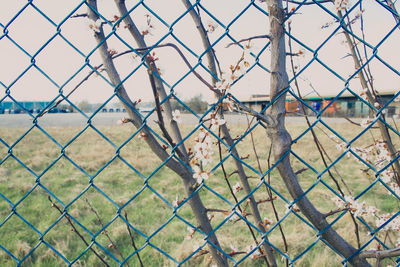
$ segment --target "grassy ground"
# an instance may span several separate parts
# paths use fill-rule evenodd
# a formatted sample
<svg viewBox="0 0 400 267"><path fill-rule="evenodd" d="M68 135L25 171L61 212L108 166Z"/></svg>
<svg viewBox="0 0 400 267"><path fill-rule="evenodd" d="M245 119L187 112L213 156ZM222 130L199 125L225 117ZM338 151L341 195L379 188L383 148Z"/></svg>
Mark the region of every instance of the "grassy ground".
<svg viewBox="0 0 400 267"><path fill-rule="evenodd" d="M22 266L57 266L64 262L57 252L71 262L88 248L65 217L61 217L57 207L73 217L73 225L90 245L94 234L96 242L91 247L112 266L118 265L103 249L119 260L126 258L134 251L126 223L118 216L118 207L124 207L120 212L121 216L126 216L136 231L131 229L135 245L145 266L172 266L177 264L164 254L181 262L204 242L200 233L195 232L190 239L187 225L183 220L197 225L187 204L179 208L176 213L166 202L172 203L177 198L181 201L185 197L180 178L165 166L158 169L162 162L152 154L144 141L136 136L116 153L116 148L123 144L134 132L130 125L97 128L103 136L90 127L75 139L73 139L83 128L46 128L47 133L65 149L61 150L51 139L38 129L32 129L12 150L14 157L10 157L0 165L0 193L4 196L0 201L0 221L6 220L0 227L0 244L20 260L29 254ZM230 254L232 245L238 252L246 251L248 246L255 244L244 221L227 221L221 224L232 209L231 203L236 203L228 188L219 162L218 145L214 146L213 163L207 165L206 170L215 169L206 184L212 191L204 187L199 192L206 207L227 211L210 213L213 217L211 222L214 227L220 226L216 233L224 250ZM269 141L263 128L259 126L238 144L238 151L247 165L246 170L251 186L258 189L254 192L256 201L268 200L267 187L260 181L260 177L254 170L268 170ZM364 171L365 167L358 163L351 157L344 156L331 170L344 192L356 196L369 186L374 179ZM317 240L316 231L300 220L303 214L290 213L281 224L288 244L288 254L293 260ZM297 259L294 265L305 266L341 266L341 258L319 240L307 253ZM326 169L309 131L293 147L293 152L319 172ZM398 202L382 185L376 184L360 200L377 207L385 214L399 210ZM322 213L337 209L332 199L334 193L319 181L307 195ZM301 171L297 178L305 190L316 184L318 176L312 169L301 170L307 166L292 155L292 161L295 171ZM353 245L358 246L353 223L349 214L345 214L332 226ZM314 129L331 160L337 159L342 153L336 149L336 143L329 138L330 131L322 125ZM283 197L291 200L283 182L273 169L264 179ZM229 181L232 186L240 180L234 172L234 162L225 146L221 151L226 172L231 175ZM330 125L349 141L363 129L349 124ZM8 144L12 144L22 136L27 129L4 129L0 130L0 137ZM93 251L89 250L74 263L78 266L96 266L101 263ZM186 262L186 266L203 265L213 265L208 255L200 256L201 252ZM285 250L280 231L277 226L268 236L270 242L281 250ZM276 223L270 201L258 204L263 216ZM366 146L372 143L372 136L379 136L375 130L365 134L355 142L354 146ZM274 202L280 219L286 214L286 203L279 195ZM13 266L17 263L0 248L0 266ZM306 130L305 124L294 124L288 126L294 139ZM371 231L359 222L361 245L371 238L367 233ZM260 266L264 264L263 260L249 257L242 262L243 266ZM232 136L242 135L246 125L230 125ZM326 172L321 176L324 183L337 192L336 185ZM132 255L127 262L132 266L139 266L138 255ZM8 148L0 146L0 159L7 156ZM184 134L190 133L194 126L183 126ZM236 194L239 200L247 197L242 190ZM186 142L189 147L193 146L194 133ZM17 206L13 212L5 197ZM245 254L239 254L232 257L238 262ZM339 213L327 218L331 222L338 218ZM278 265L286 265L277 253ZM376 248L378 242L374 241L367 247ZM259 158L259 165L253 147L252 138ZM261 240L261 234L254 230L257 240ZM253 224L255 220L249 215L248 220ZM51 191L53 206L48 198ZM386 244L392 244L388 235ZM245 199L241 206L245 207Z"/></svg>

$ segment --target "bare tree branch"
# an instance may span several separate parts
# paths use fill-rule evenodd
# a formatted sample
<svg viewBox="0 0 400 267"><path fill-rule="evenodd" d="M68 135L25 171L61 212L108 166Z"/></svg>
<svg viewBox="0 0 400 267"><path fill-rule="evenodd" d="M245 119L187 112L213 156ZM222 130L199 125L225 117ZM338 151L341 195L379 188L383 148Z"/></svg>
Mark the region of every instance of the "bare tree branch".
<svg viewBox="0 0 400 267"><path fill-rule="evenodd" d="M131 240L131 244L132 246L135 250L136 251L138 250L136 246L134 238L132 232L128 223L129 222L128 217L127 211L126 213L125 211L124 215L126 222L127 229ZM144 266L139 253L139 250L136 254L139 261L141 267L143 267Z"/></svg>
<svg viewBox="0 0 400 267"><path fill-rule="evenodd" d="M245 172L238 152L234 145L234 142L229 132L228 128L225 124L220 126L221 131L225 140L230 147L231 151L234 156L234 160L242 186L245 192L250 195L249 198L251 210L254 217L256 221L257 225L262 232L266 231L255 199L248 181L248 178ZM217 81L217 70L215 62L215 54L211 51L212 46L208 37L208 34L202 24L201 19L199 15L194 9L190 1L186 0L182 0L182 2L188 11L194 22L201 38L204 49L209 51L206 53L209 65L209 68L212 74L212 84L215 85ZM265 242L261 245L264 249L267 256L264 258L268 266L277 266L272 247ZM217 99L221 98L224 95L220 94L216 94ZM223 119L223 109L220 109L220 115ZM268 241L267 237L264 238Z"/></svg>
<svg viewBox="0 0 400 267"><path fill-rule="evenodd" d="M268 0L267 3L270 21L271 51L271 64L270 93L272 104L267 113L278 123L272 127L267 127L267 133L271 140L275 160L278 162L277 167L280 174L284 181L289 192L294 199L299 199L296 203L302 212L316 228L323 232L322 236L326 241L346 258L353 257L348 261L355 266L369 266L368 262L356 255L357 251L330 227L324 216L315 208L305 195L292 168L290 161L289 154L291 147L291 137L285 127L285 103L286 95L285 90L290 86L286 69L285 32L283 27L285 16L282 4L282 0Z"/></svg>
<svg viewBox="0 0 400 267"><path fill-rule="evenodd" d="M240 109L245 111L248 114L257 118L257 119L262 121L266 123L267 125L272 126L277 123L273 120L273 118L268 115L263 115L265 114L260 113L249 108L247 106L240 102L235 100L234 98L230 97L230 100L234 102Z"/></svg>
<svg viewBox="0 0 400 267"><path fill-rule="evenodd" d="M104 229L104 235L106 236L110 243L112 248L117 251L123 261L125 261L125 258L119 249L116 244L111 238L106 229ZM95 215L99 224L103 229L105 225L102 220L97 211L91 204L87 198L85 198L85 202L88 204L89 208ZM127 266L130 267L129 263L127 263Z"/></svg>
<svg viewBox="0 0 400 267"><path fill-rule="evenodd" d="M366 92L367 99L370 105L374 106L377 101L375 96L373 95L374 89L369 86L366 79L362 69L361 68L362 64L356 50L356 46L350 37L353 36L349 33L352 33L351 28L347 28L344 26L342 26L344 30L344 34L352 56L355 66L358 71L358 77L360 81L362 87ZM385 123L378 119L377 125L378 124L382 139L386 142L388 151L389 151L391 159L394 160L396 157L396 150L393 144L387 127ZM396 182L400 187L400 165L399 161L395 160L392 165L395 171L395 178ZM340 19L344 18L340 10L336 13ZM382 120L386 120L384 114L380 114ZM373 112L374 114L378 114L374 109Z"/></svg>
<svg viewBox="0 0 400 267"><path fill-rule="evenodd" d="M152 81L153 90L156 90L161 101L163 101L164 109L168 124L172 131L172 135L176 144L180 145L176 148L180 150L180 154L185 156L180 159L187 163L189 162L188 157L189 159L185 146L182 141L182 137L178 126L176 121L173 119L171 106L162 82L154 73L157 73L159 76L157 65L147 56L145 60L148 67L148 74L150 81ZM127 10L125 3L125 0L114 0L118 10L130 33L140 48L146 48L147 46L143 35L140 33ZM159 117L159 120L162 124L163 119Z"/></svg>
<svg viewBox="0 0 400 267"><path fill-rule="evenodd" d="M288 3L300 5L314 5L326 3L331 3L334 1L332 0L323 0L307 1L303 2L301 1L289 0L285 0L285 2L287 1ZM260 0L265 2L267 0Z"/></svg>
<svg viewBox="0 0 400 267"><path fill-rule="evenodd" d="M187 196L190 197L189 203L198 223L202 230L207 235L207 239L210 244L208 246L213 258L219 266L228 266L224 255L222 256L216 247L220 247L219 242L208 219L206 209L203 204L198 193L194 192L197 188L197 184L190 170L180 162L173 161L173 167L169 160L166 164L182 178ZM142 36L139 32L128 12L124 0L114 0L120 13L131 34L141 48L147 47ZM168 100L164 102L166 115L175 138L175 142L180 143L182 139L177 123L173 120L171 107ZM154 80L154 84L160 97L165 100L166 94L162 82L153 75L153 71L157 69L154 64L153 69L148 69L149 78ZM179 147L179 148L184 156L183 161L188 162L189 158L183 143ZM163 149L163 152L155 151L163 155L167 154ZM151 62L146 58L147 63L150 67ZM93 2L94 0L89 1Z"/></svg>
<svg viewBox="0 0 400 267"><path fill-rule="evenodd" d="M77 234L80 239L85 243L85 245L89 247L90 245L90 250L95 254L97 258L99 258L104 265L109 267L110 266L101 255L99 255L97 251L93 249L93 248L79 231L73 223L68 214L66 214L65 217L70 225L71 225L73 232ZM48 200L50 201L52 207L54 207L62 216L64 213L61 209L57 204L53 202L50 196L48 196Z"/></svg>
<svg viewBox="0 0 400 267"><path fill-rule="evenodd" d="M253 36L248 38L242 39L236 42L229 43L226 47L227 48L228 48L233 45L238 45L243 42L250 41L256 39L261 39L265 38L269 39L271 37L268 35L259 35L257 36Z"/></svg>
<svg viewBox="0 0 400 267"><path fill-rule="evenodd" d="M399 257L400 255L400 248L394 248L396 249L385 250L381 251L375 250L364 251L360 253L360 257L363 258L373 258L380 259L392 257Z"/></svg>

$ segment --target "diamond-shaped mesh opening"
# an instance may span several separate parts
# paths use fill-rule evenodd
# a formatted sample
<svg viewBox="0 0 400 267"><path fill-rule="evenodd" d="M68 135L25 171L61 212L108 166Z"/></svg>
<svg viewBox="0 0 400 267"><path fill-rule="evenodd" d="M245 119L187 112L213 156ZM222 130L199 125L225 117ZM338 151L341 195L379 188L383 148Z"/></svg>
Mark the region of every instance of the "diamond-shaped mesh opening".
<svg viewBox="0 0 400 267"><path fill-rule="evenodd" d="M255 226L250 224L236 215L232 217L231 216L228 222L218 229L217 234L220 240L221 246L225 253L229 255L234 261L238 262L245 256L262 241L261 233L257 231ZM264 261L260 259L261 252L257 249L249 258L251 259L253 264L259 260L260 263ZM246 216L246 220L250 221L250 216ZM261 245L261 251L265 248ZM235 239L234 236L238 236Z"/></svg>
<svg viewBox="0 0 400 267"><path fill-rule="evenodd" d="M6 249L15 257L20 260L28 254L39 241L39 234L32 229L31 227L15 214L13 214L6 222L2 222L2 226L0 229L0 234L1 240L0 244ZM11 231L14 235L8 235ZM1 253L5 253L3 249Z"/></svg>
<svg viewBox="0 0 400 267"><path fill-rule="evenodd" d="M91 238L89 234L77 224L70 218L71 224L66 217L64 217L54 225L46 235L45 234L44 241L46 242L65 257L67 260L71 261L75 258L79 256L87 247L85 242L90 242ZM82 240L85 239L85 241Z"/></svg>
<svg viewBox="0 0 400 267"><path fill-rule="evenodd" d="M333 262L341 262L343 259L325 244L320 241L316 244L302 256L295 261L294 264L297 265L302 265L304 266L317 264L321 264L325 266L335 266ZM326 263L326 258L330 259L330 263Z"/></svg>
<svg viewBox="0 0 400 267"><path fill-rule="evenodd" d="M49 193L41 187L36 187L25 199L18 204L17 208L17 212L23 217L39 231L43 233L60 217L60 213L56 209L52 208L51 202L48 201ZM6 211L11 212L10 207Z"/></svg>
<svg viewBox="0 0 400 267"><path fill-rule="evenodd" d="M153 172L163 163L158 157L154 157L150 152L151 150L146 143L146 138L149 138L145 134L141 134L140 132L132 138L127 144L122 147L120 151L120 155L123 159L140 173L145 176L149 175Z"/></svg>
<svg viewBox="0 0 400 267"><path fill-rule="evenodd" d="M104 230L96 237L96 243L107 251L103 253L110 254L121 262L127 260L129 256L139 249L145 246L145 239L139 234L130 226L130 233L128 230L128 226L124 220L118 218L110 225ZM132 262L137 262L138 260L137 256L133 256ZM139 257L142 252L139 251Z"/></svg>
<svg viewBox="0 0 400 267"><path fill-rule="evenodd" d="M81 19L83 18L72 18L73 16L86 13L87 11L87 5L82 5L66 20L64 22L61 26L61 33L64 38L70 43L78 49L84 54L86 55L96 47L95 41L91 39L88 39L84 42L82 42L82 39L89 35L90 37L92 32L89 28L89 24L87 18ZM53 12L64 12L67 14L73 10L68 10L68 7L57 10L53 10ZM76 8L76 6L73 7Z"/></svg>
<svg viewBox="0 0 400 267"><path fill-rule="evenodd" d="M96 176L94 180L94 184L116 203L121 206L128 202L129 200L143 188L144 184L144 177L140 176L136 171L120 160L116 159L104 169ZM162 187L165 188L166 184L163 184Z"/></svg>
<svg viewBox="0 0 400 267"><path fill-rule="evenodd" d="M2 8L1 17L2 15L2 22L3 24L11 20L15 15L16 14L27 4L25 3L19 2L21 3L15 3L17 4L8 7L7 10L4 8Z"/></svg>
<svg viewBox="0 0 400 267"><path fill-rule="evenodd" d="M11 54L13 55L13 59L17 62L21 62L21 64L10 64L6 68L2 68L1 80L7 87L12 82L29 66L30 62L30 58L14 45L12 42L5 38L3 38L0 43L0 54L2 58L7 58Z"/></svg>
<svg viewBox="0 0 400 267"><path fill-rule="evenodd" d="M274 228L270 234L272 243L276 240L282 252L289 256L291 260L295 260L305 250L310 246L317 240L316 233L311 227L307 225L298 217L292 212L283 220L280 224L285 234L286 246L284 245L282 237L280 233L279 227ZM295 205L293 208L294 212L299 212ZM271 224L274 225L276 220L271 219L273 223ZM298 216L302 216L300 212ZM280 255L277 259L281 258Z"/></svg>
<svg viewBox="0 0 400 267"><path fill-rule="evenodd" d="M85 59L74 49L59 36L57 36L48 44L36 58L36 65L41 69L55 81L60 85L65 83L72 76L79 70ZM69 60L61 64L59 63L63 61L62 56L64 54L68 54Z"/></svg>
<svg viewBox="0 0 400 267"><path fill-rule="evenodd" d="M86 229L90 231L94 234L99 234L108 224L112 222L115 216L117 208L114 203L104 196L104 195L100 190L95 188L95 186L91 186L83 195L81 195L70 205L68 209L70 214L83 225ZM86 207L83 209L80 207Z"/></svg>
<svg viewBox="0 0 400 267"><path fill-rule="evenodd" d="M238 17L242 10L243 11L248 5L249 7L249 3L243 2L242 2L237 5L232 6L232 9L228 10L219 8L217 4L212 1L207 1L201 2L201 7L205 10L209 11L213 16L219 19L223 23L226 25L228 24L237 17ZM229 1L223 1L223 4L229 4Z"/></svg>
<svg viewBox="0 0 400 267"><path fill-rule="evenodd" d="M263 35L269 29L269 25L266 13L263 13L253 6L251 4L249 8L247 8L247 4L244 2L243 8L246 8L246 12L239 14L243 9L236 13L231 13L235 15L234 19L236 19L235 23L229 28L229 34L238 40L246 38L249 36L256 36ZM260 49L267 43L268 39L264 39L264 45L258 49ZM251 27L248 25L255 25Z"/></svg>
<svg viewBox="0 0 400 267"><path fill-rule="evenodd" d="M194 244L202 239L202 235L198 233L190 226L181 220L175 217L164 226L156 235L151 238L151 244L155 246L175 259L175 260L180 261L184 260L191 251Z"/></svg>
<svg viewBox="0 0 400 267"><path fill-rule="evenodd" d="M0 186L1 190L0 193L6 198L13 203L15 203L18 201L35 186L35 178L29 171L13 158L9 158L0 165L0 171L2 174L1 178L2 182Z"/></svg>
<svg viewBox="0 0 400 267"><path fill-rule="evenodd" d="M158 230L172 215L171 211L168 205L158 196L154 192L147 188L144 190L125 206L123 210L128 214L131 222L133 226L145 235L149 236ZM153 226L149 227L149 222L151 221Z"/></svg>
<svg viewBox="0 0 400 267"><path fill-rule="evenodd" d="M53 35L56 31L55 27L30 5L22 11L12 23L8 26L9 33L8 35L20 45L24 49L32 55L46 43ZM24 23L28 17L31 23ZM26 39L26 34L29 34L29 40Z"/></svg>
<svg viewBox="0 0 400 267"><path fill-rule="evenodd" d="M89 182L90 178L86 175L69 161L63 157L54 164L40 179L40 183L55 196L66 205L72 201L82 192L89 186Z"/></svg>
<svg viewBox="0 0 400 267"><path fill-rule="evenodd" d="M59 257L59 255L53 250L47 246L43 243L42 243L37 247L32 247L32 253L26 258L24 260L21 265L22 266L31 266L31 265L36 263L43 264L50 264L54 265L65 264L65 261Z"/></svg>
<svg viewBox="0 0 400 267"><path fill-rule="evenodd" d="M30 92L34 94L34 99L43 99L46 101L52 101L56 97L58 93L58 89L54 83L51 79L53 77L46 77L37 69L32 67L26 72L16 81L10 89L10 95L18 101L24 101L28 100L32 96L28 97L25 91L26 88L32 88ZM35 85L36 86L32 87L32 81L35 81ZM20 106L15 108L19 109L23 110Z"/></svg>
<svg viewBox="0 0 400 267"><path fill-rule="evenodd" d="M66 153L69 159L76 164L86 172L93 175L101 168L108 163L111 158L110 154L111 155L115 153L115 148L100 135L96 131L91 128L88 128L69 144L66 149Z"/></svg>
<svg viewBox="0 0 400 267"><path fill-rule="evenodd" d="M267 159L268 157L270 146L270 142L261 142L262 138L265 133L265 129L259 125L254 128L256 121L249 117L243 119L244 127L231 127L227 126L231 129L231 135L235 142L236 143L235 148L238 153L238 157L234 158L239 161L243 161L246 165L251 167L252 169L249 173L250 176L257 176L256 171L261 173L267 169L267 161L261 159ZM223 148L225 150L227 149Z"/></svg>
<svg viewBox="0 0 400 267"><path fill-rule="evenodd" d="M33 128L28 134L23 137L20 142L14 146L13 150L13 154L28 167L28 168L37 173L44 171L59 155L59 146L44 133L37 128ZM25 149L28 144L32 147L28 150Z"/></svg>
<svg viewBox="0 0 400 267"><path fill-rule="evenodd" d="M397 69L399 68L399 64L397 60L395 60L395 58L391 56L390 49L391 45L392 45L396 38L398 38L399 33L396 31L388 35L386 40L381 45L379 48L379 52L378 55L384 62L392 67L392 68ZM388 71L390 70L386 68L379 64L375 65L380 65L381 71ZM394 72L390 72L393 76L398 77Z"/></svg>
<svg viewBox="0 0 400 267"><path fill-rule="evenodd" d="M37 8L42 12L51 20L55 23L57 24L61 23L64 18L71 12L76 8L76 4L74 2L66 3L64 4L66 4L61 10L59 7L55 2L37 2L39 3L34 3Z"/></svg>

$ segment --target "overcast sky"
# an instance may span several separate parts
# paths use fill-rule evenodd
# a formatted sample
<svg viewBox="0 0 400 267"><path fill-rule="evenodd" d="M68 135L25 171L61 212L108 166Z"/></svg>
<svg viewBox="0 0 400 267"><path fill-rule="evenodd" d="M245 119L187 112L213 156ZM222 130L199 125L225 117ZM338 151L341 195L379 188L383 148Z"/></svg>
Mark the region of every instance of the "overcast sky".
<svg viewBox="0 0 400 267"><path fill-rule="evenodd" d="M11 23L14 16L29 2L25 0L2 1L0 3L0 23L5 27L9 37L27 52L25 53L4 35L0 41L0 80L2 84L0 91L0 99L5 95L5 88L11 85L10 90L12 96L20 101L33 100L49 101L56 97L60 87L66 94L91 70L87 67L83 68L86 57L96 45L85 18L71 18L63 22L67 17L82 1L74 0L35 0L31 2L49 18L46 18L32 6L26 7L18 17ZM169 25L174 23L172 34L199 56L204 50L197 32L189 15L174 21L186 11L180 0L144 0L145 5L141 5L132 12L132 17L142 30L146 24L146 14L150 15L155 28L151 35L145 36L148 46L167 36L163 42L177 42L169 32ZM268 34L268 17L253 5L236 21L230 25L231 21L252 2L248 0L202 0L201 4L222 23L210 36L213 43L227 31L224 27L229 25L229 34L237 40L257 35ZM338 26L333 18L317 6L307 6L301 8L298 15L292 16L293 35L313 49L318 48ZM176 52L170 48L160 48L155 51L160 60L158 64L163 70L163 78L167 83L166 87L174 89L180 98L189 98L201 93L208 100L211 95L208 89L192 75L177 83L188 70ZM365 1L364 23L367 42L373 46L379 44L382 38L396 26L395 21L389 12L380 6L374 0ZM347 77L354 72L354 64L350 57L345 57L349 50L345 44L343 34L336 34L318 53L318 58L342 76ZM336 94L344 88L344 83L333 75L318 63L314 61L303 74L301 84L303 95L311 92L310 82L321 95ZM267 94L269 82L267 73L259 67L255 67L240 80L232 89L232 93L240 98L247 98L252 94ZM71 100L76 102L87 100L94 103L103 102L112 95L113 90L102 78L93 76L71 96ZM399 90L400 86L399 76L374 58L371 65L376 87L381 91ZM395 29L388 39L377 49L378 55L395 69L400 70L400 29ZM152 95L144 66L124 82L129 94L134 99L150 100ZM229 64L235 64L242 54L241 49L235 46L224 48L232 41L226 36L214 47L224 70L228 70ZM141 63L128 55L117 60L116 65L123 79ZM112 0L99 0L99 11L109 20L117 13ZM313 53L306 51L302 57L296 57L295 62L301 70L313 57ZM127 50L126 46L114 36L109 41L109 47L119 52ZM131 46L136 47L135 43L122 24L117 33ZM80 51L78 52L58 35L38 53L39 49L56 34L58 25L63 36ZM256 53L267 44L266 38L252 42ZM197 58L179 45L193 66L198 62ZM102 63L95 51L88 59L93 66ZM268 50L260 56L259 62L265 66L269 66ZM33 67L29 68L33 55L35 63L39 69L46 73L47 77ZM147 10L146 6L154 11L165 22L163 23ZM208 23L212 19L202 10L203 22ZM352 89L359 90L359 80L351 82ZM255 1L256 5L262 10L266 10L266 4ZM86 13L86 6L84 5L73 14ZM140 1L127 1L128 9ZM360 20L351 25L355 29L360 29ZM294 42L294 52L303 48ZM334 5L324 4L328 9L334 12ZM333 22L329 28L321 29L324 24ZM209 79L205 71L198 68L200 73ZM24 76L16 81L17 77L25 71ZM360 9L356 8L351 17ZM110 27L106 27L106 32L110 32ZM53 20L54 26L48 19ZM367 53L372 54L370 48ZM75 78L68 80L75 74Z"/></svg>

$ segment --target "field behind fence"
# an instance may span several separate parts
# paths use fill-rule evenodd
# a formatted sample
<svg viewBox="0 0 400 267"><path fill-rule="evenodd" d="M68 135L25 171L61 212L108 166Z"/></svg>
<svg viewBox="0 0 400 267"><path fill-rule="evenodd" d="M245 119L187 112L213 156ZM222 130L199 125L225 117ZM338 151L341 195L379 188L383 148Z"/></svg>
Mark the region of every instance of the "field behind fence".
<svg viewBox="0 0 400 267"><path fill-rule="evenodd" d="M249 0L113 1L77 0L61 3L31 0L0 4L0 48L2 54L0 106L23 111L19 114L0 114L0 266L298 266L400 266L400 181L398 112L400 57L394 50L400 45L400 26L397 1L313 1ZM361 118L355 118L339 107L362 106ZM111 106L125 112L109 113ZM330 117L340 113L342 118ZM67 113L54 113L57 109Z"/></svg>

